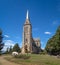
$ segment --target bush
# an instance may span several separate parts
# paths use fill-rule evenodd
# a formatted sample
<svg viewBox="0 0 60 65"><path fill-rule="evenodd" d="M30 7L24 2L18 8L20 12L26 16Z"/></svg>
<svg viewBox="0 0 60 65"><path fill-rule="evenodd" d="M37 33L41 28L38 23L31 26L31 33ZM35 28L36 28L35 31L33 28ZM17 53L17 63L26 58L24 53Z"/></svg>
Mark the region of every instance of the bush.
<svg viewBox="0 0 60 65"><path fill-rule="evenodd" d="M40 52L41 55L45 55L45 52Z"/></svg>
<svg viewBox="0 0 60 65"><path fill-rule="evenodd" d="M29 59L30 57L30 55L22 54L18 54L20 55L15 55L14 58L25 59Z"/></svg>
<svg viewBox="0 0 60 65"><path fill-rule="evenodd" d="M2 52L0 52L0 57L2 54Z"/></svg>
<svg viewBox="0 0 60 65"><path fill-rule="evenodd" d="M44 55L48 53L44 50L45 51L40 52L40 54Z"/></svg>
<svg viewBox="0 0 60 65"><path fill-rule="evenodd" d="M0 52L0 57L2 55Z"/></svg>

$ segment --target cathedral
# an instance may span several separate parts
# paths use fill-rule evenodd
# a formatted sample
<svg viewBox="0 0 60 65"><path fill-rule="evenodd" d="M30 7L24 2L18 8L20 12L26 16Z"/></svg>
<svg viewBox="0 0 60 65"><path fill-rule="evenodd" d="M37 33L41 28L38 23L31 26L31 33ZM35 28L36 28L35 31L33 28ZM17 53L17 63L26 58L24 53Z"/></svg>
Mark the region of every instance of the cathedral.
<svg viewBox="0 0 60 65"><path fill-rule="evenodd" d="M26 18L23 28L23 39L22 37L23 40L22 45L22 49L21 53L39 53L41 48L40 39L39 38L33 39L32 34L32 26L30 22L29 13L27 10Z"/></svg>

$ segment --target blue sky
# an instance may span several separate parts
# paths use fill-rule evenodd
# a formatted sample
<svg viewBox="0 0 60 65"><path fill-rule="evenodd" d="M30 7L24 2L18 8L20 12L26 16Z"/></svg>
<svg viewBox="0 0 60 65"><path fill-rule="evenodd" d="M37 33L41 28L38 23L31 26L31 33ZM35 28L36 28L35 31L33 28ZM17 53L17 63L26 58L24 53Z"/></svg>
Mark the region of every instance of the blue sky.
<svg viewBox="0 0 60 65"><path fill-rule="evenodd" d="M57 28L60 24L60 0L0 0L0 27L3 31L4 39L3 39L5 43L6 47L5 48L9 46L7 45L12 45L12 47L15 43L19 43L20 47L22 44L22 37L23 27L24 21L25 23L27 8L29 11L29 15L32 26L32 32L33 38L35 38L39 37L41 41L41 47L44 48L45 48L46 43L49 38L51 38L51 36L53 36Z"/></svg>

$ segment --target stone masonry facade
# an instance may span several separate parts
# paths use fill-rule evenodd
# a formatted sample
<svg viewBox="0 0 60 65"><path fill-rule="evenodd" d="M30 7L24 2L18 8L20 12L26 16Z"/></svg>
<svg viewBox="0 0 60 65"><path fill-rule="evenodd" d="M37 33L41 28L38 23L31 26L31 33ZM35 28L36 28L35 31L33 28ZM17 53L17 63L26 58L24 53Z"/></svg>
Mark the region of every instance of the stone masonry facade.
<svg viewBox="0 0 60 65"><path fill-rule="evenodd" d="M40 39L39 38L35 39L33 39L32 34L32 25L31 25L28 13L28 12L27 10L26 19L26 20L23 27L23 37L22 48L22 52L20 52L24 54L25 53L39 53L41 48Z"/></svg>

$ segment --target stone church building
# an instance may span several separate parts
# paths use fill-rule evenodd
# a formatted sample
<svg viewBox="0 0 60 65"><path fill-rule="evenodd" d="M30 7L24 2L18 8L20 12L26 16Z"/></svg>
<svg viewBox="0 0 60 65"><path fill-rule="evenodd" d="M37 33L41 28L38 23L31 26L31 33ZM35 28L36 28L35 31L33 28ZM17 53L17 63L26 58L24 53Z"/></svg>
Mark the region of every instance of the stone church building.
<svg viewBox="0 0 60 65"><path fill-rule="evenodd" d="M22 47L22 51L20 52L25 53L39 53L40 51L41 44L40 43L40 39L39 38L35 39L33 39L32 34L32 26L30 22L29 14L27 10L26 19L26 20L23 27L23 38Z"/></svg>

